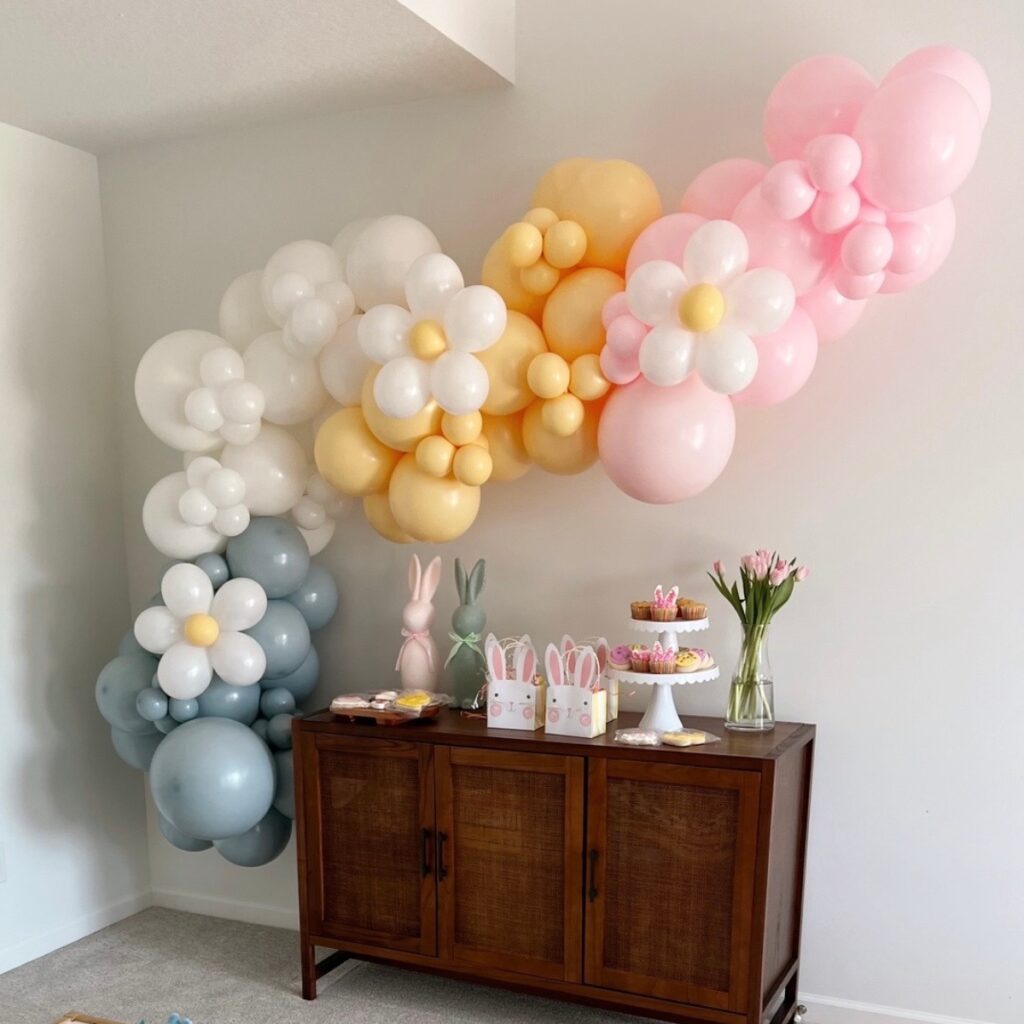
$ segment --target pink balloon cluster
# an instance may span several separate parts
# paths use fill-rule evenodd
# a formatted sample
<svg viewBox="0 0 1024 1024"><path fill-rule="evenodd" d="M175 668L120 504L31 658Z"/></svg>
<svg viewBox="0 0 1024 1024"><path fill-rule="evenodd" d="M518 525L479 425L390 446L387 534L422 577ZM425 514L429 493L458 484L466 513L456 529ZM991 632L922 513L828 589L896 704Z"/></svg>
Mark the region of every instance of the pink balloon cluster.
<svg viewBox="0 0 1024 1024"><path fill-rule="evenodd" d="M793 396L807 381L815 364L819 342L835 341L856 325L870 295L905 291L930 277L948 256L956 230L952 195L972 169L992 100L984 71L971 55L948 46L932 46L914 52L895 65L877 87L864 67L843 56L817 56L801 62L783 76L768 99L762 126L772 166L745 159L726 159L702 171L682 196L681 211L652 222L637 238L627 260L626 281L641 264L663 259L682 266L686 243L706 220L731 219L747 236L750 267L773 267L789 276L798 299L789 320L776 332L755 338L758 366L750 385L730 397L712 392L693 375L674 387L658 387L639 373L640 349L650 329L630 314L624 293L609 298L603 314L607 340L600 359L605 376L617 385L600 420L599 451L605 469L618 487L639 500L664 504L690 498L714 481L728 463L736 430L732 404L773 405Z"/></svg>

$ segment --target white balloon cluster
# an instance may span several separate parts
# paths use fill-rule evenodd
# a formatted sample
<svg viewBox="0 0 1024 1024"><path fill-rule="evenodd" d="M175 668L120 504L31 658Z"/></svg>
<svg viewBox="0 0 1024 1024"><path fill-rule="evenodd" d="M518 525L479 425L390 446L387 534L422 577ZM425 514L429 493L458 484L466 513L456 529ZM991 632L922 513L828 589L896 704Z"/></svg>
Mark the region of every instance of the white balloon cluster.
<svg viewBox="0 0 1024 1024"><path fill-rule="evenodd" d="M265 405L264 393L256 384L245 380L245 362L236 350L223 345L206 353L199 362L199 376L203 386L192 390L186 396L184 410L185 419L198 430L218 434L225 441L244 445L253 440L259 432Z"/></svg>

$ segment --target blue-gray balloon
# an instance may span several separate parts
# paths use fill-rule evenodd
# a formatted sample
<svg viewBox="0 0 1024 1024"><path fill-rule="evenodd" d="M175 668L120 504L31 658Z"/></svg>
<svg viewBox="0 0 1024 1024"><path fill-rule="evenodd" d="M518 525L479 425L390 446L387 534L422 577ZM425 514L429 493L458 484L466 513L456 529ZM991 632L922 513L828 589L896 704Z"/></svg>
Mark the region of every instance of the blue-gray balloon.
<svg viewBox="0 0 1024 1024"><path fill-rule="evenodd" d="M262 680L260 685L267 689L283 688L290 691L298 704L308 698L313 692L319 679L320 669L319 657L315 648L312 644L306 658L300 666L291 674L275 678Z"/></svg>
<svg viewBox="0 0 1024 1024"><path fill-rule="evenodd" d="M167 694L153 686L147 686L145 690L140 690L135 700L135 710L148 722L159 722L161 718L167 718Z"/></svg>
<svg viewBox="0 0 1024 1024"><path fill-rule="evenodd" d="M308 547L297 527L281 519L266 517L253 518L244 532L228 542L226 556L232 577L249 577L262 585L269 598L282 598L299 588L309 571L310 559Z"/></svg>
<svg viewBox="0 0 1024 1024"><path fill-rule="evenodd" d="M326 626L337 611L339 600L338 590L335 581L328 571L321 565L311 564L308 574L298 589L288 595L287 600L298 608L306 620L311 632Z"/></svg>
<svg viewBox="0 0 1024 1024"><path fill-rule="evenodd" d="M292 722L294 715L287 713L280 713L269 719L267 729L267 742L273 747L280 750L286 750L291 748L293 743L292 734Z"/></svg>
<svg viewBox="0 0 1024 1024"><path fill-rule="evenodd" d="M158 814L160 831L166 840L178 849L188 852L200 852L212 847L212 842L191 837L182 832L163 816Z"/></svg>
<svg viewBox="0 0 1024 1024"><path fill-rule="evenodd" d="M137 654L142 654L149 653L140 645L135 637L133 629L129 629L123 636L119 644L118 651L118 655Z"/></svg>
<svg viewBox="0 0 1024 1024"><path fill-rule="evenodd" d="M215 553L201 554L194 563L205 572L210 579L215 590L231 578L228 563L222 555Z"/></svg>
<svg viewBox="0 0 1024 1024"><path fill-rule="evenodd" d="M120 758L132 767L144 772L148 771L157 748L165 737L150 726L150 731L145 734L133 733L111 726L111 736L113 747Z"/></svg>
<svg viewBox="0 0 1024 1024"><path fill-rule="evenodd" d="M190 721L199 715L199 705L197 699L193 698L187 699L182 699L172 698L169 702L169 714L172 719L179 723Z"/></svg>
<svg viewBox="0 0 1024 1024"><path fill-rule="evenodd" d="M272 807L267 814L253 827L241 834L215 842L215 848L226 859L239 866L256 867L264 865L275 859L286 847L290 837L292 828L291 820Z"/></svg>
<svg viewBox="0 0 1024 1024"><path fill-rule="evenodd" d="M152 725L139 715L136 705L139 692L149 687L158 662L150 654L123 654L109 662L101 671L97 680L95 693L98 709L109 724L130 733L143 734L152 732Z"/></svg>
<svg viewBox="0 0 1024 1024"><path fill-rule="evenodd" d="M273 807L282 814L291 819L295 818L295 802L293 750L278 750L273 755L275 763L277 781Z"/></svg>
<svg viewBox="0 0 1024 1024"><path fill-rule="evenodd" d="M260 738L264 743L268 743L268 720L264 718L260 718L253 722L251 728L252 732Z"/></svg>
<svg viewBox="0 0 1024 1024"><path fill-rule="evenodd" d="M291 714L295 709L295 700L291 692L283 688L274 688L264 692L260 700L260 710L263 716L270 719L279 714Z"/></svg>
<svg viewBox="0 0 1024 1024"><path fill-rule="evenodd" d="M157 730L164 735L168 734L174 730L179 726L179 723L168 715L168 716L153 723Z"/></svg>
<svg viewBox="0 0 1024 1024"><path fill-rule="evenodd" d="M257 683L245 686L236 686L225 682L219 677L214 675L210 685L198 698L198 709L200 717L228 718L249 725L254 722L259 713L261 689Z"/></svg>
<svg viewBox="0 0 1024 1024"><path fill-rule="evenodd" d="M228 718L199 718L178 726L159 746L151 764L150 787L157 809L179 830L189 836L207 840L225 839L247 831L262 820L271 806L275 790L274 764L268 747L246 726Z"/></svg>
<svg viewBox="0 0 1024 1024"><path fill-rule="evenodd" d="M265 653L267 664L264 679L274 679L291 674L298 669L306 658L311 647L309 628L301 612L286 600L269 600L264 617L254 626L246 632L259 642Z"/></svg>

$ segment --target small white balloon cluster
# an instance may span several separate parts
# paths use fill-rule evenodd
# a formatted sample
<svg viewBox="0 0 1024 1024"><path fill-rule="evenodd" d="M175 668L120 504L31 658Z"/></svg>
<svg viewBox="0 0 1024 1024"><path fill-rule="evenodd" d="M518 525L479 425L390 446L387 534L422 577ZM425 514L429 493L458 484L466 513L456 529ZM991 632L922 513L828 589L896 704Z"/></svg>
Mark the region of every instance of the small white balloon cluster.
<svg viewBox="0 0 1024 1024"><path fill-rule="evenodd" d="M187 421L199 430L218 434L227 443L246 444L255 439L260 429L265 403L263 392L257 385L245 379L245 364L241 355L228 345L211 350L199 362L199 375L202 385L189 392L185 399L184 414Z"/></svg>
<svg viewBox="0 0 1024 1024"><path fill-rule="evenodd" d="M225 537L232 537L241 534L249 524L250 513L245 501L245 481L237 471L223 467L218 460L209 456L199 456L189 460L185 473L188 489L184 491L178 501L178 509L182 520L188 525L198 527L209 526Z"/></svg>

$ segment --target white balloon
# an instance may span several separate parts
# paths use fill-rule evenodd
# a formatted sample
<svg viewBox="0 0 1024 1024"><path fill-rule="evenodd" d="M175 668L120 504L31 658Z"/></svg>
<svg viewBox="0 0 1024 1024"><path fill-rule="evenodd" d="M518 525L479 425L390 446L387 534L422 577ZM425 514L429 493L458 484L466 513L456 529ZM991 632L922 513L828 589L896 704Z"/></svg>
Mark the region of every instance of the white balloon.
<svg viewBox="0 0 1024 1024"><path fill-rule="evenodd" d="M654 325L666 322L676 322L679 299L687 283L682 270L675 264L666 260L652 260L640 265L629 277L626 287L627 304L632 315L645 324Z"/></svg>
<svg viewBox="0 0 1024 1024"><path fill-rule="evenodd" d="M225 442L237 445L249 444L260 433L262 423L258 420L250 423L243 423L225 422L221 428L220 435Z"/></svg>
<svg viewBox="0 0 1024 1024"><path fill-rule="evenodd" d="M265 409L265 399L261 389L251 381L237 380L228 384L221 390L219 398L220 411L225 419L234 423L244 424L257 423L261 418Z"/></svg>
<svg viewBox="0 0 1024 1024"><path fill-rule="evenodd" d="M297 304L306 299L315 297L315 286L311 281L301 274L296 272L287 272L280 275L273 283L270 289L269 301L273 316L277 319L288 316Z"/></svg>
<svg viewBox="0 0 1024 1024"><path fill-rule="evenodd" d="M758 353L755 345L748 335L731 327L720 327L702 336L697 352L696 362L697 370L704 384L712 390L728 395L743 390L753 380L758 364Z"/></svg>
<svg viewBox="0 0 1024 1024"><path fill-rule="evenodd" d="M363 351L370 359L382 365L392 359L410 354L408 334L413 322L413 316L403 307L392 304L384 304L372 307L360 319L358 325L358 340Z"/></svg>
<svg viewBox="0 0 1024 1024"><path fill-rule="evenodd" d="M404 286L407 273L414 261L424 254L440 252L441 247L436 237L427 226L415 219L404 215L387 215L374 220L360 231L348 250L345 265L345 279L352 288L358 308L365 310L381 304L401 304L405 296Z"/></svg>
<svg viewBox="0 0 1024 1024"><path fill-rule="evenodd" d="M795 303L794 286L786 274L774 268L764 267L745 272L730 284L725 291L725 315L722 323L754 336L770 334L780 329L791 316Z"/></svg>
<svg viewBox="0 0 1024 1024"><path fill-rule="evenodd" d="M181 517L188 524L194 526L204 526L212 523L217 513L217 508L204 492L198 488L193 487L186 490L179 500L178 506Z"/></svg>
<svg viewBox="0 0 1024 1024"><path fill-rule="evenodd" d="M209 686L212 679L211 660L205 649L191 645L185 642L179 642L170 647L161 657L157 671L157 676L160 687L168 696L183 700L193 699L203 693Z"/></svg>
<svg viewBox="0 0 1024 1024"><path fill-rule="evenodd" d="M238 277L229 285L222 298L219 310L219 331L223 338L235 348L241 350L257 337L274 329L275 325L267 312L262 299L262 270L253 270Z"/></svg>
<svg viewBox="0 0 1024 1024"><path fill-rule="evenodd" d="M414 261L410 267L404 283L405 303L417 319L428 319L441 320L448 304L464 287L463 275L455 261L441 253L427 253Z"/></svg>
<svg viewBox="0 0 1024 1024"><path fill-rule="evenodd" d="M181 639L182 631L180 620L163 605L146 608L140 613L134 624L134 634L136 639L143 648L155 654L162 654Z"/></svg>
<svg viewBox="0 0 1024 1024"><path fill-rule="evenodd" d="M241 476L233 470L223 468L219 467L209 473L204 482L203 489L207 497L217 509L224 509L243 502L245 495L245 483Z"/></svg>
<svg viewBox="0 0 1024 1024"><path fill-rule="evenodd" d="M325 548L332 538L336 528L335 519L328 519L322 526L315 530L307 530L299 526L299 531L305 540L311 556L317 555Z"/></svg>
<svg viewBox="0 0 1024 1024"><path fill-rule="evenodd" d="M304 495L291 510L291 514L296 524L300 527L307 530L315 530L324 524L327 520L327 514L324 506L309 495Z"/></svg>
<svg viewBox="0 0 1024 1024"><path fill-rule="evenodd" d="M301 300L291 311L283 334L285 346L291 354L301 357L310 358L318 354L320 350L334 335L338 328L338 316L334 306L325 299L314 297Z"/></svg>
<svg viewBox="0 0 1024 1024"><path fill-rule="evenodd" d="M318 286L316 290L317 298L329 303L334 310L339 324L351 318L355 312L355 300L351 288L344 280L326 282Z"/></svg>
<svg viewBox="0 0 1024 1024"><path fill-rule="evenodd" d="M282 515L290 509L302 495L309 472L306 456L300 443L283 429L266 423L257 438L247 445L227 445L220 456L223 467L237 471L245 483L246 503L251 514L258 516Z"/></svg>
<svg viewBox="0 0 1024 1024"><path fill-rule="evenodd" d="M222 585L213 598L211 612L221 630L246 630L256 625L264 616L267 606L267 596L263 587L252 579L242 577L229 580Z"/></svg>
<svg viewBox="0 0 1024 1024"><path fill-rule="evenodd" d="M389 360L381 369L374 382L374 397L379 408L387 417L404 418L415 415L423 409L430 397L430 371L427 364L409 355Z"/></svg>
<svg viewBox="0 0 1024 1024"><path fill-rule="evenodd" d="M289 243L279 249L272 255L263 272L261 285L264 305L275 324L283 325L295 301L314 294L317 286L328 281L343 279L342 263L333 247L317 241L304 240ZM286 279L286 285L279 291L274 288L286 273L305 279L309 286L308 290L300 287L297 279Z"/></svg>
<svg viewBox="0 0 1024 1024"><path fill-rule="evenodd" d="M698 227L686 244L683 259L683 270L689 284L710 283L719 286L725 285L745 271L749 256L747 239L741 228L733 222L725 220L713 220Z"/></svg>
<svg viewBox="0 0 1024 1024"><path fill-rule="evenodd" d="M150 490L144 502L142 516L145 533L151 544L164 555L173 558L191 560L205 553L222 551L226 545L226 537L210 526L191 526L182 520L179 509L179 501L190 485L185 472L177 472L160 479Z"/></svg>
<svg viewBox="0 0 1024 1024"><path fill-rule="evenodd" d="M224 420L220 410L216 394L209 387L200 387L188 393L184 405L185 419L193 426L202 431L217 432L223 424Z"/></svg>
<svg viewBox="0 0 1024 1024"><path fill-rule="evenodd" d="M690 373L694 365L695 339L691 333L670 324L662 324L653 328L643 340L639 353L639 366L642 374L653 384L667 387L681 383Z"/></svg>
<svg viewBox="0 0 1024 1024"><path fill-rule="evenodd" d="M251 518L248 508L242 504L232 506L217 510L213 522L214 528L226 537L232 537L240 535L249 525Z"/></svg>
<svg viewBox="0 0 1024 1024"><path fill-rule="evenodd" d="M372 216L357 218L343 226L334 238L332 245L342 264L342 279L347 281L347 259L350 249L361 232L375 220Z"/></svg>
<svg viewBox="0 0 1024 1024"><path fill-rule="evenodd" d="M220 462L215 458L208 456L194 456L190 458L186 457L186 476L190 485L194 487L203 488L209 476L220 468Z"/></svg>
<svg viewBox="0 0 1024 1024"><path fill-rule="evenodd" d="M504 301L496 291L484 285L472 285L460 291L451 298L444 313L444 326L449 345L453 349L465 352L476 352L490 347L500 338L507 324L507 311Z"/></svg>
<svg viewBox="0 0 1024 1024"><path fill-rule="evenodd" d="M152 344L140 361L135 378L135 399L143 420L156 437L171 447L183 451L210 452L220 444L221 439L215 434L196 428L185 418L185 400L189 393L200 387L199 362L205 354L224 345L223 339L206 331L184 330L167 335Z"/></svg>
<svg viewBox="0 0 1024 1024"><path fill-rule="evenodd" d="M330 340L321 353L319 361L321 380L331 397L342 406L360 405L363 382L373 363L363 350L358 340L358 328L363 316L357 315L342 325L334 337Z"/></svg>
<svg viewBox="0 0 1024 1024"><path fill-rule="evenodd" d="M479 359L467 352L447 351L433 362L430 369L430 390L440 406L446 411L454 415L461 415L478 410L486 400L489 388L489 381L486 369Z"/></svg>
<svg viewBox="0 0 1024 1024"><path fill-rule="evenodd" d="M164 574L161 584L161 595L166 606L172 613L183 619L193 614L208 613L213 599L213 587L209 576L197 566L189 563L177 563L169 568Z"/></svg>
<svg viewBox="0 0 1024 1024"><path fill-rule="evenodd" d="M280 332L272 332L264 335L252 342L244 354L246 378L261 390L265 401L263 418L271 423L288 426L304 422L314 417L328 398L321 381L315 361L296 357L285 351Z"/></svg>
<svg viewBox="0 0 1024 1024"><path fill-rule="evenodd" d="M232 348L224 345L202 356L199 366L200 379L207 388L214 388L244 377L244 363L241 355Z"/></svg>
<svg viewBox="0 0 1024 1024"><path fill-rule="evenodd" d="M266 670L266 658L263 649L256 640L244 633L229 631L221 634L210 649L210 658L214 669L225 682L234 685L249 685L260 680Z"/></svg>

